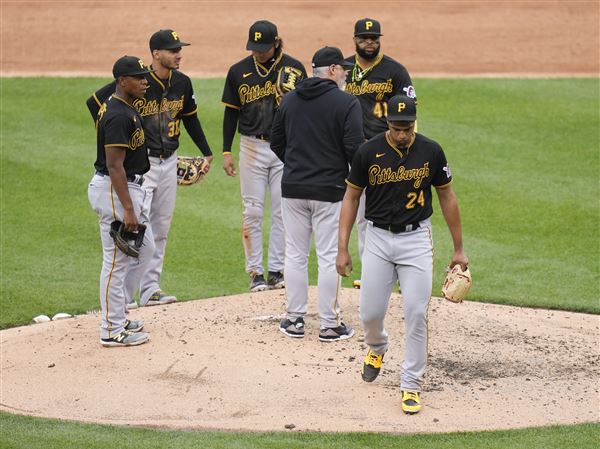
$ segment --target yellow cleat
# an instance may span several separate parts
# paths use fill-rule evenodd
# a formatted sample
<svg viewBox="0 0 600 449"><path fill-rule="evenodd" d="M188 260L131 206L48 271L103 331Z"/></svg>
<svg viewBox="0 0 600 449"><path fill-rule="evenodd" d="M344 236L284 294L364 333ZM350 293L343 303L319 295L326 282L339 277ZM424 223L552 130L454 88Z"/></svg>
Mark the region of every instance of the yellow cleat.
<svg viewBox="0 0 600 449"><path fill-rule="evenodd" d="M360 289L361 287L361 280L359 279L353 281L353 287L356 289Z"/></svg>
<svg viewBox="0 0 600 449"><path fill-rule="evenodd" d="M363 366L361 371L362 379L367 382L373 382L377 377L380 371L383 361L384 354L377 354L370 350L365 358Z"/></svg>
<svg viewBox="0 0 600 449"><path fill-rule="evenodd" d="M402 409L404 413L409 414L414 414L418 413L421 409L420 394L419 392L407 391L402 391Z"/></svg>

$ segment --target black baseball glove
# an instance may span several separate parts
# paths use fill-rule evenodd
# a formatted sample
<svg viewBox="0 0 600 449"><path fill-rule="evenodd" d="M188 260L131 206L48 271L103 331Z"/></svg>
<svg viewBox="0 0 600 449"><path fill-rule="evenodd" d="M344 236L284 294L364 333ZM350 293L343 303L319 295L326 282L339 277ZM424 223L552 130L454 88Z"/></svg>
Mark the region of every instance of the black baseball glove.
<svg viewBox="0 0 600 449"><path fill-rule="evenodd" d="M113 239L116 245L122 252L131 257L139 258L139 251L142 245L145 232L146 226L142 224L138 224L138 228L137 232L131 232L125 231L124 223L117 220L111 223L110 235Z"/></svg>

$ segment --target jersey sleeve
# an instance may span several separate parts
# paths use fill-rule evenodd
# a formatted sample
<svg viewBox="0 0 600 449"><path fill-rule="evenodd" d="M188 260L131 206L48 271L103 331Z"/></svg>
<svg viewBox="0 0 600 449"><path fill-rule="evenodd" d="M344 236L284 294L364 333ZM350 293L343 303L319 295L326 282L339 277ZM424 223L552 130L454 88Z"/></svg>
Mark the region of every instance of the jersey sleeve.
<svg viewBox="0 0 600 449"><path fill-rule="evenodd" d="M233 67L229 71L226 78L222 98L222 102L227 106L236 109L241 109L241 104L237 90L237 86L235 80L235 71Z"/></svg>
<svg viewBox="0 0 600 449"><path fill-rule="evenodd" d="M404 66L400 65L395 72L393 79L393 84L395 87L394 95L405 95L411 98L416 98L416 93L410 76L408 72Z"/></svg>
<svg viewBox="0 0 600 449"><path fill-rule="evenodd" d="M186 77L186 84L184 92L184 103L181 115L185 117L186 116L191 116L197 113L197 106L194 92L192 84L190 79Z"/></svg>
<svg viewBox="0 0 600 449"><path fill-rule="evenodd" d="M367 186L368 178L368 169L367 152L365 147L363 143L356 152L353 159L351 166L350 172L347 180L347 184L355 188L359 189L363 189Z"/></svg>
<svg viewBox="0 0 600 449"><path fill-rule="evenodd" d="M436 150L435 160L436 162L435 167L435 171L432 177L432 184L436 187L440 187L449 184L452 180L452 175L444 152L440 146Z"/></svg>
<svg viewBox="0 0 600 449"><path fill-rule="evenodd" d="M85 102L94 120L97 118L97 115L103 103L115 92L116 88L116 82L114 81L104 86L92 94L92 96Z"/></svg>
<svg viewBox="0 0 600 449"><path fill-rule="evenodd" d="M133 126L131 119L125 115L118 115L108 120L105 126L105 147L120 147L125 149L129 147L129 141Z"/></svg>

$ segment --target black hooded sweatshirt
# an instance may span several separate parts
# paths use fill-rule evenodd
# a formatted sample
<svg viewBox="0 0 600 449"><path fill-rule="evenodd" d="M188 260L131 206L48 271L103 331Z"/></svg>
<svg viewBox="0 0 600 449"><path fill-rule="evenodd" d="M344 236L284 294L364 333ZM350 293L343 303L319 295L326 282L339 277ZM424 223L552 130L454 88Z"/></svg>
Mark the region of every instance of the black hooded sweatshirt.
<svg viewBox="0 0 600 449"><path fill-rule="evenodd" d="M342 91L333 80L314 77L301 81L295 89L284 96L273 122L271 136L271 148L284 164L282 180L282 197L334 202L342 201L346 188L345 180L349 172L349 166L357 149L364 141L361 105L355 97Z"/></svg>

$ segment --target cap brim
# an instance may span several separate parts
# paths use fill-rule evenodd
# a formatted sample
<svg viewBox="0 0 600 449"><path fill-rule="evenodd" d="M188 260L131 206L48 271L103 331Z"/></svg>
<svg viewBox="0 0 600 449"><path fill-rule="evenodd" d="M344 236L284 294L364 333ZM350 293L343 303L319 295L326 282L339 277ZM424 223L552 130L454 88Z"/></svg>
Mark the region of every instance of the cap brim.
<svg viewBox="0 0 600 449"><path fill-rule="evenodd" d="M354 63L349 62L345 60L338 65L341 65L345 70L352 69L354 67Z"/></svg>
<svg viewBox="0 0 600 449"><path fill-rule="evenodd" d="M387 121L392 122L413 122L417 119L416 115L412 115L410 116L406 115L396 116L388 114L387 119Z"/></svg>
<svg viewBox="0 0 600 449"><path fill-rule="evenodd" d="M354 35L355 37L362 36L377 36L379 37L384 35L380 33L366 32L360 32L362 33L357 33Z"/></svg>
<svg viewBox="0 0 600 449"><path fill-rule="evenodd" d="M247 43L246 50L253 51L261 52L265 52L273 48L274 44L275 43L257 43L252 41L248 41Z"/></svg>
<svg viewBox="0 0 600 449"><path fill-rule="evenodd" d="M191 44L183 42L178 42L170 45L161 47L159 48L154 48L154 50L171 50L181 48L184 46L188 46L191 45Z"/></svg>
<svg viewBox="0 0 600 449"><path fill-rule="evenodd" d="M142 70L134 72L126 73L128 74L118 75L121 76L135 76L148 74L152 72L154 72L154 70L148 69L144 70Z"/></svg>

